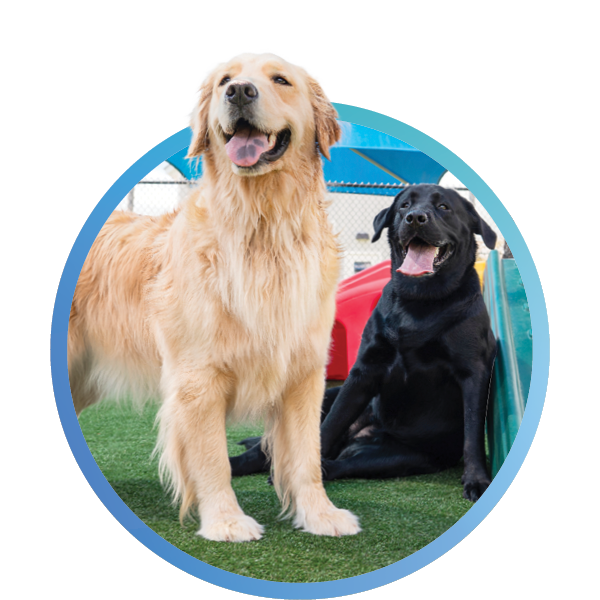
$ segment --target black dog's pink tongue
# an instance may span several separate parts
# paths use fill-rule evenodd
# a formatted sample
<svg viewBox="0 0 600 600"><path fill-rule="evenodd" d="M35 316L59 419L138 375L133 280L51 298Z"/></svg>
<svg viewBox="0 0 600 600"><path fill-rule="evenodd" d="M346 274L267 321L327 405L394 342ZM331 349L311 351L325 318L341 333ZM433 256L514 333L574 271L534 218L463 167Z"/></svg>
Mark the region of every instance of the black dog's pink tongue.
<svg viewBox="0 0 600 600"><path fill-rule="evenodd" d="M396 271L408 276L418 276L434 272L433 266L433 262L435 258L437 247L413 242L409 245L406 256L401 266Z"/></svg>
<svg viewBox="0 0 600 600"><path fill-rule="evenodd" d="M258 161L262 153L268 150L268 140L266 135L253 128L244 128L238 130L226 145L226 153L232 162L241 167L247 167L255 165Z"/></svg>

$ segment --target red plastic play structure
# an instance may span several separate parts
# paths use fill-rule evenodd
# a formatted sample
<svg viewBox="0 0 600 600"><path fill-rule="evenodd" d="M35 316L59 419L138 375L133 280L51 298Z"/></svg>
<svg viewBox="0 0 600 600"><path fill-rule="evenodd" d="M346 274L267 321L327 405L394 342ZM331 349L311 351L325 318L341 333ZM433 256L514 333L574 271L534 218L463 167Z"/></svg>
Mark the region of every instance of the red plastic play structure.
<svg viewBox="0 0 600 600"><path fill-rule="evenodd" d="M365 270L342 281L339 286L336 298L337 310L332 335L331 357L327 370L327 378L333 380L342 380L346 378L356 359L363 330L372 312L380 298L384 287L391 280L391 261L387 260Z"/></svg>

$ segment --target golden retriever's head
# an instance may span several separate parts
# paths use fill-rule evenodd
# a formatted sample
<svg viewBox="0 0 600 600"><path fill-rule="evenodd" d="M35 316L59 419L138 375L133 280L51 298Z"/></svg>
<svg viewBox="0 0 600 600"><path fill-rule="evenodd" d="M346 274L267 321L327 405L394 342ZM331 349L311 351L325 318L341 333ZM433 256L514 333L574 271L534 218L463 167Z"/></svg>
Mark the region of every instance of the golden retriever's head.
<svg viewBox="0 0 600 600"><path fill-rule="evenodd" d="M303 70L271 54L257 55L245 54L217 67L201 87L199 103L192 118L193 139L187 157L197 157L208 151L222 167L229 165L235 175L254 176L276 171L289 169L298 164L298 159L318 159L318 150L329 159L329 148L340 138L340 129L336 119L337 113L316 81Z"/></svg>

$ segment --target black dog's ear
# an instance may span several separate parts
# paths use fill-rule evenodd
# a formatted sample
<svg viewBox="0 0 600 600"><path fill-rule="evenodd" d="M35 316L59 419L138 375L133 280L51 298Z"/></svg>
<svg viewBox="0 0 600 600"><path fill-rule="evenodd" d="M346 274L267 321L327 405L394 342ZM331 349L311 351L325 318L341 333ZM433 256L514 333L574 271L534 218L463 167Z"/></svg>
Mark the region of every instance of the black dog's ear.
<svg viewBox="0 0 600 600"><path fill-rule="evenodd" d="M496 244L497 236L495 232L491 228L481 217L477 212L474 206L468 201L464 200L467 209L473 220L473 231L481 236L486 246L490 249L494 249Z"/></svg>
<svg viewBox="0 0 600 600"><path fill-rule="evenodd" d="M393 223L394 215L394 206L400 197L405 191L405 190L396 195L391 206L378 213L373 222L374 232L371 242L375 242L379 239L384 228L389 227Z"/></svg>
<svg viewBox="0 0 600 600"><path fill-rule="evenodd" d="M497 235L483 219L479 216L480 227L480 231L479 233L482 237L484 242L488 248L493 250L495 247L497 239Z"/></svg>
<svg viewBox="0 0 600 600"><path fill-rule="evenodd" d="M391 223L392 212L393 205L379 212L375 218L373 223L374 231L375 232L371 240L372 243L377 241L379 239L384 228L389 227Z"/></svg>

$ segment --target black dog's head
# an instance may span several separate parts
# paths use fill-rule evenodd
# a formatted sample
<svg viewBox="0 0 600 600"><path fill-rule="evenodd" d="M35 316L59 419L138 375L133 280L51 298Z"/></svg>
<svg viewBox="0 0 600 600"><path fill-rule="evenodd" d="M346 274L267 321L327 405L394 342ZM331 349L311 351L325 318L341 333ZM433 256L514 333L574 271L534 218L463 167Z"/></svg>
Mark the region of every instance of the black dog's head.
<svg viewBox="0 0 600 600"><path fill-rule="evenodd" d="M435 185L415 185L398 194L390 207L382 211L375 217L373 242L378 240L384 228L388 228L388 236L392 252L393 273L402 283L402 289L410 295L427 296L445 295L456 289L467 270L472 268L475 261L476 249L474 234L480 234L488 248L495 248L496 234L478 214L473 206L455 191Z"/></svg>

